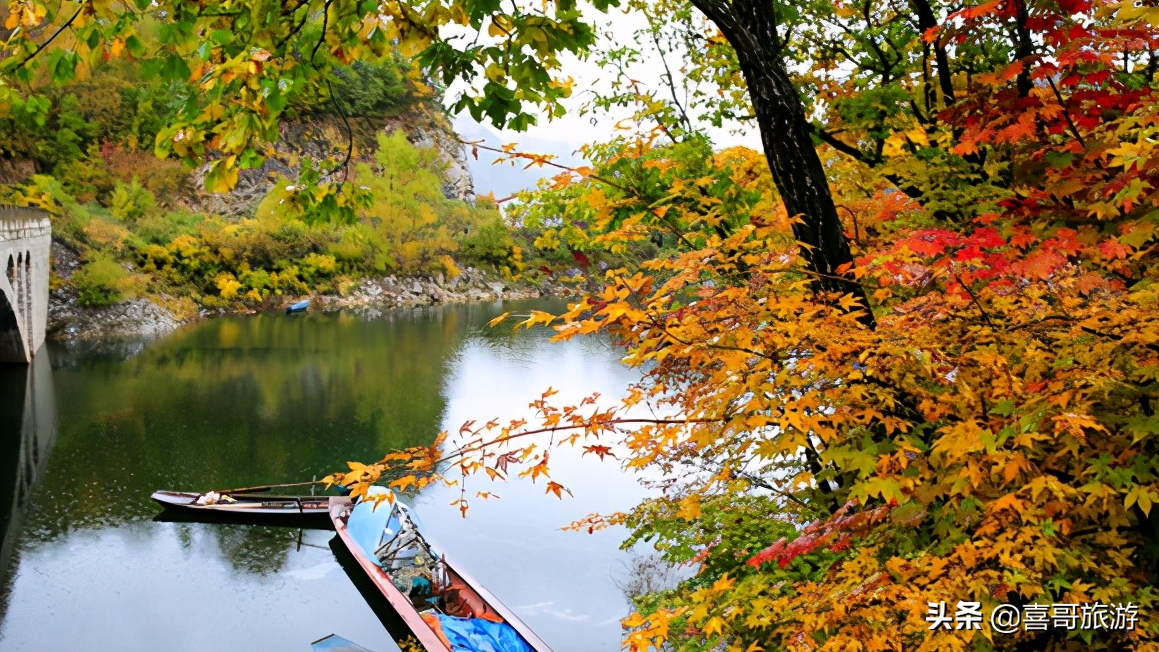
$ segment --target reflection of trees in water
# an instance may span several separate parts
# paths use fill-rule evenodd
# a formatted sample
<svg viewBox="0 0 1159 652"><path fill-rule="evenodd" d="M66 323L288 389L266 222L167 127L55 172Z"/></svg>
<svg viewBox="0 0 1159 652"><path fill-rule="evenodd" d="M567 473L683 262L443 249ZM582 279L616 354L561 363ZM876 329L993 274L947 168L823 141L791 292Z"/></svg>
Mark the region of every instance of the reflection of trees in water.
<svg viewBox="0 0 1159 652"><path fill-rule="evenodd" d="M50 541L73 527L98 527L151 517L158 510L147 498L157 488L222 488L317 478L343 466L346 460L374 458L389 448L430 442L438 431L446 401L440 393L447 359L462 333L442 327L446 319L415 318L387 324L327 316L296 318L262 316L244 319L224 318L178 334L125 361L102 358L59 373L65 406L60 450L52 465L53 485L41 495L36 538Z"/></svg>
<svg viewBox="0 0 1159 652"><path fill-rule="evenodd" d="M263 576L275 574L285 567L291 550L295 548L302 532L296 528L222 524L185 523L175 525L178 539L183 550L196 551L197 547L204 546L207 538L214 539L222 557L227 560L234 571L250 575Z"/></svg>
<svg viewBox="0 0 1159 652"><path fill-rule="evenodd" d="M447 371L468 332L484 327L501 309L492 303L400 311L372 320L345 315L226 317L185 329L140 351L122 346L135 354L122 360L102 350L91 357L73 356L68 367L57 371L57 387L61 396L62 432L49 469L54 482L37 490L35 524L24 536L37 541L52 541L72 529L91 529L151 518L159 509L147 498L153 490L224 488L311 479L345 467L345 461L376 459L392 448L430 443L441 427L446 401L443 392ZM528 312L527 306L507 307L503 310Z"/></svg>

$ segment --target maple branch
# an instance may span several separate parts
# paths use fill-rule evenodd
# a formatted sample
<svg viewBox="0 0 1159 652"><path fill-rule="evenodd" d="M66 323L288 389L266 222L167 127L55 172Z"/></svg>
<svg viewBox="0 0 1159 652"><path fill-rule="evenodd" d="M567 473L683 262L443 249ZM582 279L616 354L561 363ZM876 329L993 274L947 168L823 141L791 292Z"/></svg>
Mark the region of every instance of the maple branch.
<svg viewBox="0 0 1159 652"><path fill-rule="evenodd" d="M656 111L651 111L646 115L650 115L657 124L658 128L664 133L673 144L680 142L675 137ZM651 96L643 93L639 88L639 82L635 80L631 80L631 86L636 96L636 101L646 105L644 100L648 100ZM673 96L676 96L673 89Z"/></svg>
<svg viewBox="0 0 1159 652"><path fill-rule="evenodd" d="M1046 78L1056 98L1063 110L1064 117L1071 131L1081 146L1086 150L1087 146L1083 138L1070 114L1069 109L1052 77L1048 75Z"/></svg>
<svg viewBox="0 0 1159 652"><path fill-rule="evenodd" d="M300 21L295 24L291 23L291 28L285 36L276 43L275 47L275 51L280 52L289 41L292 38L301 31L308 19L310 14L308 9L304 12ZM294 14L310 3L310 0L301 0L298 4L284 14L292 19Z"/></svg>
<svg viewBox="0 0 1159 652"><path fill-rule="evenodd" d="M870 157L862 150L852 145L850 145L840 140L831 132L810 122L808 126L815 135L822 141L840 152L849 156L870 167L875 167L882 162L875 157Z"/></svg>
<svg viewBox="0 0 1159 652"><path fill-rule="evenodd" d="M348 139L346 156L343 161L328 172L326 176L330 177L340 169L344 170L342 183L346 182L349 171L349 164L352 157L354 142L354 136L345 112L338 103L334 94L330 81L326 80L326 86L331 102L339 114L347 133Z"/></svg>
<svg viewBox="0 0 1159 652"><path fill-rule="evenodd" d="M891 72L893 68L901 59L901 54L896 54L892 63L884 51L873 37L872 30L867 33L866 41L875 53L882 64L882 68L879 72L883 86L889 83L892 77ZM867 1L862 3L863 18L868 26L873 27L873 21L871 20L870 7L871 2ZM887 38L883 39L893 47L893 43ZM896 53L896 47L894 49Z"/></svg>
<svg viewBox="0 0 1159 652"><path fill-rule="evenodd" d="M653 18L649 11L647 15L650 25L649 31L651 35L654 44L660 54L660 59L663 65L665 72L664 76L674 104L678 110L685 128L690 134L693 130L692 124L683 106L678 98L673 77L663 50L661 47L657 31L651 25Z"/></svg>
<svg viewBox="0 0 1159 652"><path fill-rule="evenodd" d="M742 471L730 470L730 476L734 479L742 479L757 487L767 490L779 496L790 500L803 508L808 508L808 505L791 493L778 489L764 480L752 474Z"/></svg>
<svg viewBox="0 0 1159 652"><path fill-rule="evenodd" d="M16 69L22 67L38 55L62 33L72 25L82 13L86 6L83 2L73 15L31 53L14 66Z"/></svg>
<svg viewBox="0 0 1159 652"><path fill-rule="evenodd" d="M694 419L663 419L631 418L629 419L611 419L595 423L588 422L546 427L506 434L486 441L482 441L456 450L450 454L439 458L436 463L443 463L505 443L511 440L535 435L582 429L587 429L595 425L602 426L609 430L613 427L627 424L636 425L642 424L653 425L684 425L702 423L720 423L723 419L698 418Z"/></svg>
<svg viewBox="0 0 1159 652"><path fill-rule="evenodd" d="M979 309L986 324L992 328L995 327L987 312L982 306L973 290L966 285L954 269L952 260L948 269L958 283L966 292L970 297L973 304Z"/></svg>
<svg viewBox="0 0 1159 652"><path fill-rule="evenodd" d="M955 94L952 79L952 72L945 49L939 37L933 44L939 86L946 105L954 104ZM922 36L929 30L940 27L938 21L928 0L910 0L918 16L918 26Z"/></svg>
<svg viewBox="0 0 1159 652"><path fill-rule="evenodd" d="M1120 342L1124 341L1127 337L1120 335L1101 331L1085 326L1080 326L1082 331L1090 334ZM1154 351L1159 352L1159 344L1140 342L1129 342L1129 344L1135 344Z"/></svg>
<svg viewBox="0 0 1159 652"><path fill-rule="evenodd" d="M836 150L853 158L859 162L874 169L885 161L880 155L870 155L858 148L841 141L832 133L812 123L807 123L807 127L823 142ZM914 201L921 202L927 193L912 184L907 183L897 174L890 173L883 176L898 190ZM932 211L933 216L945 222L957 222L957 214L944 209L940 208ZM918 115L919 121L922 116Z"/></svg>
<svg viewBox="0 0 1159 652"><path fill-rule="evenodd" d="M836 205L834 208L843 209L848 212L853 223L854 233L854 241L860 243L861 240L859 226L855 212L847 206L843 205Z"/></svg>
<svg viewBox="0 0 1159 652"><path fill-rule="evenodd" d="M924 126L932 124L933 121L927 116L923 115L915 100L910 97L909 103L912 110L919 123ZM927 100L927 107L929 106L929 102Z"/></svg>
<svg viewBox="0 0 1159 652"><path fill-rule="evenodd" d="M1064 321L1073 323L1079 321L1077 318L1066 315L1049 315L1038 319L1012 326L1005 327L1005 331L1015 331L1020 330L1051 321ZM1109 333L1092 328L1088 326L1080 326L1081 330L1086 333L1120 342L1126 340L1125 336L1113 333ZM1138 345L1151 350L1159 352L1159 344L1135 341L1127 343Z"/></svg>
<svg viewBox="0 0 1159 652"><path fill-rule="evenodd" d="M775 362L780 360L776 357L768 354L744 347L703 342L695 343L689 340L683 339L671 333L666 326L660 324L651 318L646 324L653 328L657 329L676 342L685 346L701 346L708 349L731 351L744 353Z"/></svg>
<svg viewBox="0 0 1159 652"><path fill-rule="evenodd" d="M1016 9L1015 24L1014 61L1011 63L1021 62L1025 64L1027 59L1033 54L1033 47L1030 32L1027 26L1029 12L1025 0L1013 0ZM1016 85L1019 97L1024 98L1028 96L1032 88L1029 66L1023 65L1016 78Z"/></svg>

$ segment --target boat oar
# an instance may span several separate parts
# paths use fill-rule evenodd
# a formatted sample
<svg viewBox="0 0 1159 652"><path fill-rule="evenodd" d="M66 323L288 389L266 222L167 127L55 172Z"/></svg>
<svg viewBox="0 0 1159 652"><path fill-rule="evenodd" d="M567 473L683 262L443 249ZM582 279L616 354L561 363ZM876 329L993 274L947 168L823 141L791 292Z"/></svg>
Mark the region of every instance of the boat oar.
<svg viewBox="0 0 1159 652"><path fill-rule="evenodd" d="M274 484L258 486L222 490L218 490L218 493L225 494L254 493L263 493L274 489L281 488L303 486L319 484L315 479L311 481L307 481L291 483Z"/></svg>
<svg viewBox="0 0 1159 652"><path fill-rule="evenodd" d="M370 651L339 636L332 634L331 635L313 642L311 646L314 652L370 652Z"/></svg>

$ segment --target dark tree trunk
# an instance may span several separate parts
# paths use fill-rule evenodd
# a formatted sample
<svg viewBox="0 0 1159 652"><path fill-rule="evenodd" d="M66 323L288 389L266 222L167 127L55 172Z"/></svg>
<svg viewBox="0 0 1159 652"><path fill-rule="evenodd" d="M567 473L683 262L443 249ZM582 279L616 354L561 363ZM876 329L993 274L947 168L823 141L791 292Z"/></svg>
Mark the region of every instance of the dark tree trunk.
<svg viewBox="0 0 1159 652"><path fill-rule="evenodd" d="M943 95L945 104L948 105L954 103L955 97L952 81L952 74L945 48L939 40L933 45L940 89ZM938 27L939 23L928 0L911 0L917 14L919 29L923 35L930 29Z"/></svg>
<svg viewBox="0 0 1159 652"><path fill-rule="evenodd" d="M779 192L789 214L802 219L793 225L794 236L803 246L803 255L816 276L814 287L821 291L849 293L861 299L866 312L862 322L871 327L874 323L864 289L847 274L837 273L839 267L852 261L852 255L834 204L824 168L817 154L798 92L790 80L784 61L772 3L767 0L693 0L694 5L719 27L736 52L761 134L763 148Z"/></svg>

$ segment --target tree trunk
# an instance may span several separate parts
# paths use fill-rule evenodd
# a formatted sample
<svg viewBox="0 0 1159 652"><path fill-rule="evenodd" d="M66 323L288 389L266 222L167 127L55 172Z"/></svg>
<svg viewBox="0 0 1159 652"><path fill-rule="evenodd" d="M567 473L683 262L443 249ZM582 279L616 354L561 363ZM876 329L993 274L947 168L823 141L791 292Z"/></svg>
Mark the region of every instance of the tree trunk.
<svg viewBox="0 0 1159 652"><path fill-rule="evenodd" d="M867 315L862 320L868 327L874 324L865 290L849 275L836 272L839 267L852 261L852 256L828 186L827 177L811 137L811 130L796 88L791 82L782 56L773 3L766 0L692 0L695 5L718 26L736 51L760 131L763 148L778 190L790 216L798 216L801 220L793 224L794 235L801 244L810 269L817 276L813 286L818 290L852 294L862 300Z"/></svg>

